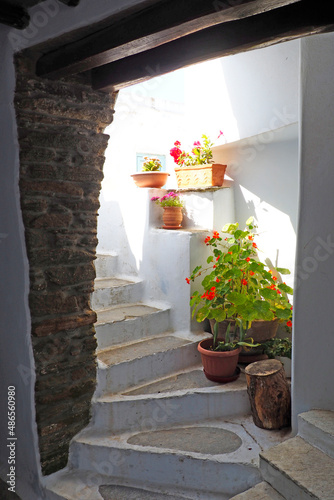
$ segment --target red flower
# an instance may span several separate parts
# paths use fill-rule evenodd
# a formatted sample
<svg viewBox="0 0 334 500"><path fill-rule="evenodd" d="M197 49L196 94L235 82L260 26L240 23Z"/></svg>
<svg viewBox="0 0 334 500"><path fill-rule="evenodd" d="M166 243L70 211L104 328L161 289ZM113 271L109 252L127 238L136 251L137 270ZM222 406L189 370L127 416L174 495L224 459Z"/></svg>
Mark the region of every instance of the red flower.
<svg viewBox="0 0 334 500"><path fill-rule="evenodd" d="M289 327L292 327L292 322L290 319L287 323L288 328Z"/></svg>
<svg viewBox="0 0 334 500"><path fill-rule="evenodd" d="M277 281L277 277L273 276L272 279L275 281Z"/></svg>
<svg viewBox="0 0 334 500"><path fill-rule="evenodd" d="M249 240L253 240L253 235L249 235L248 238Z"/></svg>
<svg viewBox="0 0 334 500"><path fill-rule="evenodd" d="M255 273L252 271L250 271L250 275L253 276Z"/></svg>
<svg viewBox="0 0 334 500"><path fill-rule="evenodd" d="M254 241L252 245L254 248L257 248L257 245Z"/></svg>
<svg viewBox="0 0 334 500"><path fill-rule="evenodd" d="M216 259L216 261L219 261L220 257L219 255Z"/></svg>
<svg viewBox="0 0 334 500"><path fill-rule="evenodd" d="M220 279L218 278L216 278L216 282L219 283L220 281Z"/></svg>
<svg viewBox="0 0 334 500"><path fill-rule="evenodd" d="M246 285L245 286L247 285L247 281L244 279L241 281L242 285Z"/></svg>
<svg viewBox="0 0 334 500"><path fill-rule="evenodd" d="M177 148L178 147L181 145L181 142L179 141L175 141L174 144Z"/></svg>
<svg viewBox="0 0 334 500"><path fill-rule="evenodd" d="M250 257L247 257L246 260L248 262L250 262L251 258L250 260Z"/></svg>
<svg viewBox="0 0 334 500"><path fill-rule="evenodd" d="M228 254L232 255L232 252L230 251L229 250Z"/></svg>
<svg viewBox="0 0 334 500"><path fill-rule="evenodd" d="M185 278L186 281L189 285L190 283L190 279L189 278Z"/></svg>
<svg viewBox="0 0 334 500"><path fill-rule="evenodd" d="M170 155L174 158L174 162L177 163L178 163L179 158L182 153L181 149L179 147L175 147L170 150Z"/></svg>
<svg viewBox="0 0 334 500"><path fill-rule="evenodd" d="M273 283L270 287L270 289L275 290L276 290L276 287Z"/></svg>
<svg viewBox="0 0 334 500"><path fill-rule="evenodd" d="M293 306L292 305L291 310L293 310Z"/></svg>
<svg viewBox="0 0 334 500"><path fill-rule="evenodd" d="M193 145L197 148L200 148L201 147L201 143L199 141L195 141Z"/></svg>
<svg viewBox="0 0 334 500"><path fill-rule="evenodd" d="M219 232L215 231L213 233L213 238L218 239L219 237Z"/></svg>
<svg viewBox="0 0 334 500"><path fill-rule="evenodd" d="M207 245L208 243L211 239L210 236L207 236L204 241Z"/></svg>
<svg viewBox="0 0 334 500"><path fill-rule="evenodd" d="M281 294L281 291L279 290L277 290L277 294Z"/></svg>

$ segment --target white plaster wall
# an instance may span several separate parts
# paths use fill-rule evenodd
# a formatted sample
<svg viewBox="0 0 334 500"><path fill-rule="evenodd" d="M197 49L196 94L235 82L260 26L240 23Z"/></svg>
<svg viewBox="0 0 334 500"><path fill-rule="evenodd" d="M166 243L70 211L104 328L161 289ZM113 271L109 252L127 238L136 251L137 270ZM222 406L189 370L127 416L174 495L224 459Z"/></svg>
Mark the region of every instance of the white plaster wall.
<svg viewBox="0 0 334 500"><path fill-rule="evenodd" d="M333 57L334 33L306 38L301 41L301 67L300 180L299 226L297 252L297 275L294 314L294 342L295 362L293 372L293 417L295 426L298 413L314 408L334 410L334 393L333 389L334 369L333 357L334 349L333 313L334 295L333 291L334 271L334 178L333 169L334 147L333 137L334 123L334 102L333 98L334 64Z"/></svg>
<svg viewBox="0 0 334 500"><path fill-rule="evenodd" d="M15 79L12 50L7 38L8 30L0 25L0 52L1 56L0 75L0 168L1 172L0 195L0 293L1 322L0 327L0 379L1 383L0 398L0 441L1 445L0 456L0 476L6 483L9 470L8 426L7 411L7 390L9 386L16 386L16 427L15 432L16 442L15 459L16 491L25 499L40 500L42 496L39 485L39 462L37 449L37 433L35 421L34 389L35 375L30 335L30 319L28 303L29 281L29 273L24 238L24 232L19 201L19 164L16 122L13 102Z"/></svg>
<svg viewBox="0 0 334 500"><path fill-rule="evenodd" d="M298 123L293 124L262 134L216 148L215 157L220 162L226 162L228 166L227 173L234 181L235 212L236 218L242 228L249 217L254 216L258 226L258 234L256 241L260 251L259 258L264 261L269 258L274 266L287 268L291 271L291 275L284 275L284 281L293 288L294 282L295 256L296 246L299 179L298 171L299 167L298 152Z"/></svg>

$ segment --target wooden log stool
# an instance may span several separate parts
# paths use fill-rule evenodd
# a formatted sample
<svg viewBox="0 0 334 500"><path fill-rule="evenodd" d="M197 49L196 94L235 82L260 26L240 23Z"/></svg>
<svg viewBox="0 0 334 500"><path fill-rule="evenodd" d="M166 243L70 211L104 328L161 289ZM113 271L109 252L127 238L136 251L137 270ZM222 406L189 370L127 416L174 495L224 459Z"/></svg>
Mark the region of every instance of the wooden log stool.
<svg viewBox="0 0 334 500"><path fill-rule="evenodd" d="M290 426L291 422L291 398L289 386L285 376L284 368L281 362L271 358L270 360L260 361L252 363L245 368L247 384L247 390L251 406L254 424L261 428L272 430Z"/></svg>

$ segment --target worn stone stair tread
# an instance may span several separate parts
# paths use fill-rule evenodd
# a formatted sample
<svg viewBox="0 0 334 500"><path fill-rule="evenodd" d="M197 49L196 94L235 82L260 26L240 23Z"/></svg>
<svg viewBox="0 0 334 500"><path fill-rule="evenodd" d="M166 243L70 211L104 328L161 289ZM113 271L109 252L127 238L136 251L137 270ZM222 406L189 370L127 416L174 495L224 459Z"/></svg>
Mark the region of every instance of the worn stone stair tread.
<svg viewBox="0 0 334 500"><path fill-rule="evenodd" d="M284 500L284 498L266 482L261 482L252 488L238 495L231 498L231 500Z"/></svg>
<svg viewBox="0 0 334 500"><path fill-rule="evenodd" d="M96 278L94 282L94 289L112 288L126 286L138 283L138 281L115 277L108 277L106 278Z"/></svg>
<svg viewBox="0 0 334 500"><path fill-rule="evenodd" d="M164 336L146 339L120 346L117 346L97 352L97 357L100 362L108 366L140 358L154 354L158 352L163 352L193 343L189 340L173 336Z"/></svg>
<svg viewBox="0 0 334 500"><path fill-rule="evenodd" d="M142 303L136 303L132 304L124 304L116 305L107 309L97 311L97 320L96 325L107 324L129 320L130 320L156 313L160 312L162 310Z"/></svg>
<svg viewBox="0 0 334 500"><path fill-rule="evenodd" d="M104 500L185 500L191 497L183 497L150 491L131 487L116 485L103 485L99 487L99 492L103 499Z"/></svg>
<svg viewBox="0 0 334 500"><path fill-rule="evenodd" d="M288 496L286 492L298 487L305 494L299 498L312 498L324 500L334 500L334 460L301 438L297 436L286 441L260 454L261 468L264 478L268 481L287 498L293 498L293 496ZM270 470L268 471L266 464L269 464ZM264 468L261 466L264 460ZM274 475L273 470L277 472Z"/></svg>
<svg viewBox="0 0 334 500"><path fill-rule="evenodd" d="M302 438L334 459L334 412L329 410L310 410L310 411L303 413L298 416L298 433Z"/></svg>
<svg viewBox="0 0 334 500"><path fill-rule="evenodd" d="M193 369L176 373L164 378L160 379L130 390L125 391L120 395L127 396L141 396L156 394L167 394L178 391L188 391L192 389L211 388L217 387L218 388L223 388L226 390L235 390L240 389L240 387L246 388L245 376L241 376L236 383L224 384L224 385L208 380L204 375L202 366L199 366Z"/></svg>

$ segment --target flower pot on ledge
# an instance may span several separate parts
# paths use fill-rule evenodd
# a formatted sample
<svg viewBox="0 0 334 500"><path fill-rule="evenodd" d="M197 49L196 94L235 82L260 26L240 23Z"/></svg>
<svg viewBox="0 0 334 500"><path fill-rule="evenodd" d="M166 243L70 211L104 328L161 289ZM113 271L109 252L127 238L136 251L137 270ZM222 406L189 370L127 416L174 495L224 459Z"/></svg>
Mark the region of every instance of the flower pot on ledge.
<svg viewBox="0 0 334 500"><path fill-rule="evenodd" d="M182 207L168 206L167 207L163 207L164 212L163 213L163 220L164 224L163 229L180 229L181 227L181 223L183 219Z"/></svg>
<svg viewBox="0 0 334 500"><path fill-rule="evenodd" d="M204 187L222 186L224 181L224 177L227 166L228 165L224 165L216 163L210 164L205 164L182 167L175 168L175 170L178 186L179 188Z"/></svg>
<svg viewBox="0 0 334 500"><path fill-rule="evenodd" d="M170 174L166 172L158 171L148 171L146 172L138 172L131 175L135 183L138 187L145 188L160 188L165 185Z"/></svg>

